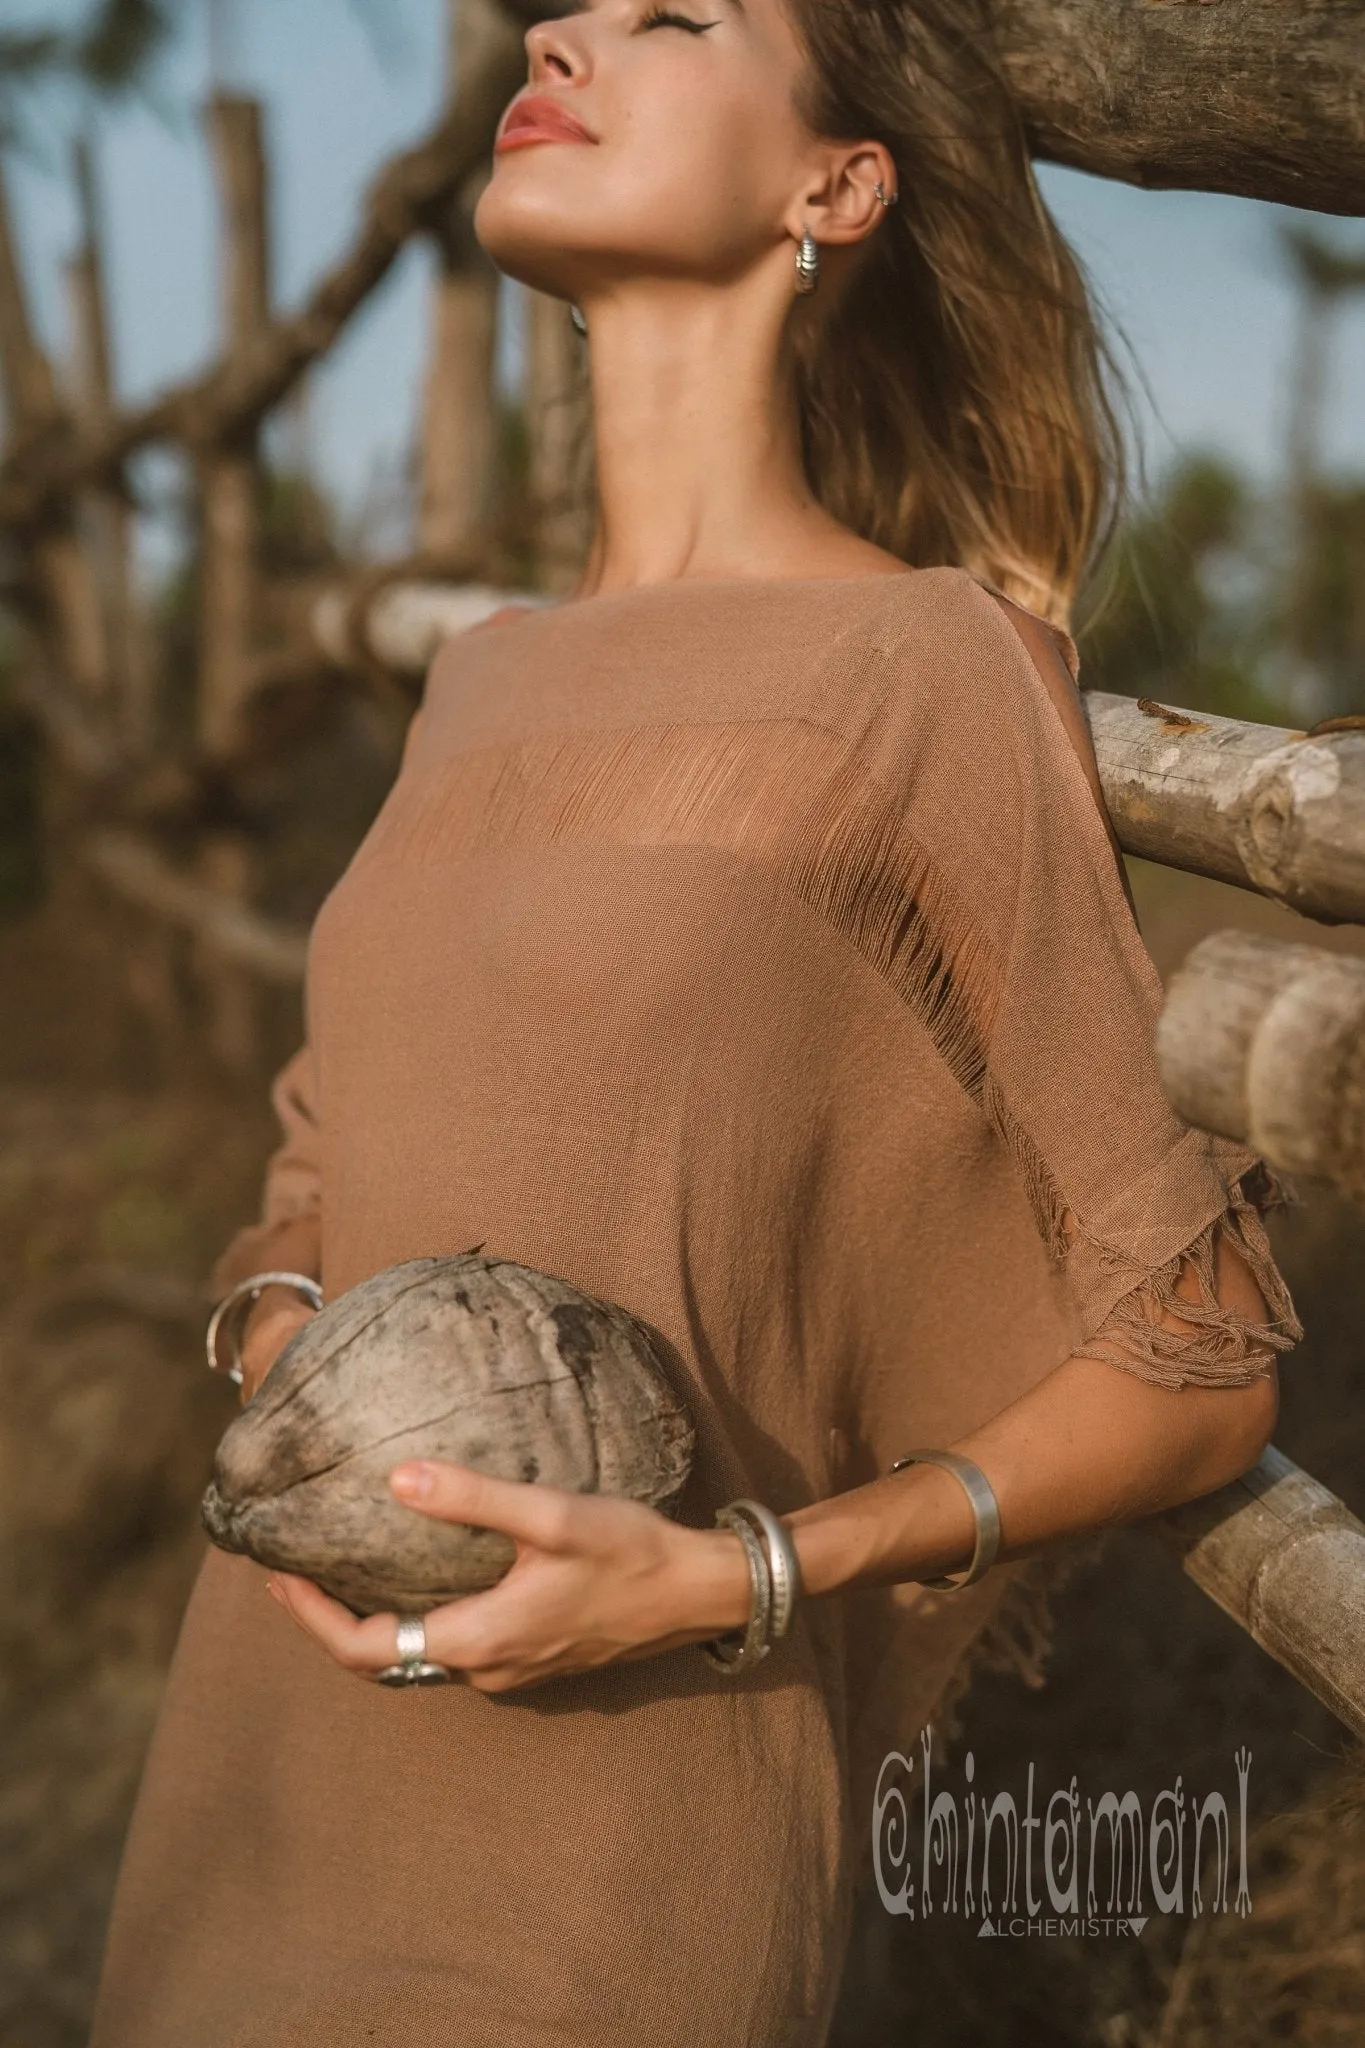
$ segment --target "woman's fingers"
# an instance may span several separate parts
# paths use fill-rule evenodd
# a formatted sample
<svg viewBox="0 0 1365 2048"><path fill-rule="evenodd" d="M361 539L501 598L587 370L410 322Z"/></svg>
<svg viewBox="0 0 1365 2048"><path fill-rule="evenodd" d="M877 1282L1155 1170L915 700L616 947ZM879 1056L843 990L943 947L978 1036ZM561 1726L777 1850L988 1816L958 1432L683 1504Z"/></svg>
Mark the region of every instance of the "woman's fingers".
<svg viewBox="0 0 1365 2048"><path fill-rule="evenodd" d="M396 1643L397 1613L386 1613L360 1618L305 1577L276 1571L267 1584L298 1625L317 1640L344 1668L368 1678L399 1660ZM423 1618L426 1628L428 1657L461 1671L476 1672L506 1658L508 1646L505 1627L500 1622L502 1602L492 1599L497 1588L430 1610Z"/></svg>
<svg viewBox="0 0 1365 2048"><path fill-rule="evenodd" d="M444 1461L424 1460L400 1463L390 1474L391 1491L405 1504L438 1519L495 1529L516 1539L550 1551L564 1548L581 1522L583 1497L556 1487L501 1479L468 1467Z"/></svg>
<svg viewBox="0 0 1365 2048"><path fill-rule="evenodd" d="M298 1625L314 1637L346 1669L369 1675L397 1661L396 1638L397 1615L383 1614L360 1618L305 1577L276 1571L267 1584Z"/></svg>
<svg viewBox="0 0 1365 2048"><path fill-rule="evenodd" d="M682 1546L706 1541L694 1531L684 1535L642 1503L499 1478L444 1461L426 1460L394 1468L389 1480L396 1497L438 1518L508 1533L518 1545L516 1563L494 1586L439 1605L423 1615L428 1659L445 1665L477 1689L494 1693L541 1682L553 1676L674 1644L678 1636L680 1597L693 1576ZM271 1586L295 1621L345 1668L367 1679L398 1661L395 1613L359 1618L305 1577L277 1571Z"/></svg>

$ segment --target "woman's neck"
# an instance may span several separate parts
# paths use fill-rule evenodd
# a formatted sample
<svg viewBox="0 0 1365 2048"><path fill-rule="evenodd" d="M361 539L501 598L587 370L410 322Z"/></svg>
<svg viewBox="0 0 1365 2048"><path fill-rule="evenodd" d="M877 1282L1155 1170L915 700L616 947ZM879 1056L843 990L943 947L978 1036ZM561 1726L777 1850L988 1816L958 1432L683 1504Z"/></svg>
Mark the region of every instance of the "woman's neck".
<svg viewBox="0 0 1365 2048"><path fill-rule="evenodd" d="M780 356L781 312L741 293L661 281L595 300L588 312L599 517L589 558L575 596L690 576L838 574L892 559L837 524L817 502L803 474L791 378Z"/></svg>

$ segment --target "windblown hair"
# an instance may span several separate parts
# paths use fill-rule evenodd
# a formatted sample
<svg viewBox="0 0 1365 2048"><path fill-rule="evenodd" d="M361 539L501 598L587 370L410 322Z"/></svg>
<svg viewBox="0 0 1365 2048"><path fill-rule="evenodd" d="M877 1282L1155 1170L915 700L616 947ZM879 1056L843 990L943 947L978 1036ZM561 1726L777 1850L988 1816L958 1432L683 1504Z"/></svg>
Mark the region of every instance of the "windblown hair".
<svg viewBox="0 0 1365 2048"><path fill-rule="evenodd" d="M1112 538L1127 488L1124 440L1107 381L1127 392L1094 309L1086 277L1038 190L1020 114L1004 79L982 0L784 0L809 59L796 109L813 133L835 140L879 139L896 162L899 198L879 223L841 302L824 321L793 321L792 338L804 462L812 489L834 518L914 566L957 564L986 577L1019 602L1065 626L1084 577Z"/></svg>

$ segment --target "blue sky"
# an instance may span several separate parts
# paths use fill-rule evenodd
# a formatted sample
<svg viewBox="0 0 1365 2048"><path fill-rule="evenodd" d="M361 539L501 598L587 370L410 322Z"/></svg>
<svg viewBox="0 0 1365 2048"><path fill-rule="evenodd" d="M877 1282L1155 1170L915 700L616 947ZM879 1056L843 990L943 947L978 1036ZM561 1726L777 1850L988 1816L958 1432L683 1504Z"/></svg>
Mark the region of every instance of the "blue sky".
<svg viewBox="0 0 1365 2048"><path fill-rule="evenodd" d="M1042 189L1089 271L1103 305L1128 338L1149 393L1139 395L1149 466L1156 475L1177 448L1196 444L1224 450L1266 481L1280 468L1293 360L1294 296L1279 266L1275 230L1280 219L1311 219L1349 246L1365 247L1365 225L1207 193L1149 193L1043 165ZM219 0L227 28L226 83L265 95L276 174L276 288L281 304L293 303L320 268L346 245L366 183L388 154L420 134L438 107L442 84L444 0ZM206 362L212 351L215 311L213 196L192 107L208 80L207 4L163 73L164 118L136 103L105 116L102 126L118 369L124 394L139 399ZM308 433L321 472L353 511L382 491L412 442L424 335L426 252L411 248L312 382ZM43 332L59 355L64 347L61 261L73 238L73 216L63 172L60 108L51 108L44 125L48 163L22 162L12 172L20 230ZM1337 323L1327 410L1327 466L1365 473L1365 293ZM0 0L5 26L85 11L75 0Z"/></svg>

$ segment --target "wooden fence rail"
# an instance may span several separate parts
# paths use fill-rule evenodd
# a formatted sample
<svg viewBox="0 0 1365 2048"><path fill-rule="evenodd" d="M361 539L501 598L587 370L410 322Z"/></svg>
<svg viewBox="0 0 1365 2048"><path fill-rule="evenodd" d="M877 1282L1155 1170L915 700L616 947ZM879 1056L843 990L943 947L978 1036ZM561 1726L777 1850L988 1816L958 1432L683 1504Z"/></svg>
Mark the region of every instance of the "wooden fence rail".
<svg viewBox="0 0 1365 2048"><path fill-rule="evenodd" d="M1124 852L1256 891L1322 923L1365 923L1365 729L1317 730L1307 733L1191 712L1097 691L1083 692L1108 808Z"/></svg>
<svg viewBox="0 0 1365 2048"><path fill-rule="evenodd" d="M1338 1499L1271 1445L1252 1468L1225 1488L1155 1517L1151 1526L1198 1586L1357 1735L1365 1738L1365 1527Z"/></svg>
<svg viewBox="0 0 1365 2048"><path fill-rule="evenodd" d="M1365 960L1313 946L1284 944L1243 930L1215 931L1193 949L1169 985L1157 1032L1157 1060L1164 1091L1186 1121L1248 1143L1285 1174L1326 1180L1351 1199L1365 1202Z"/></svg>

